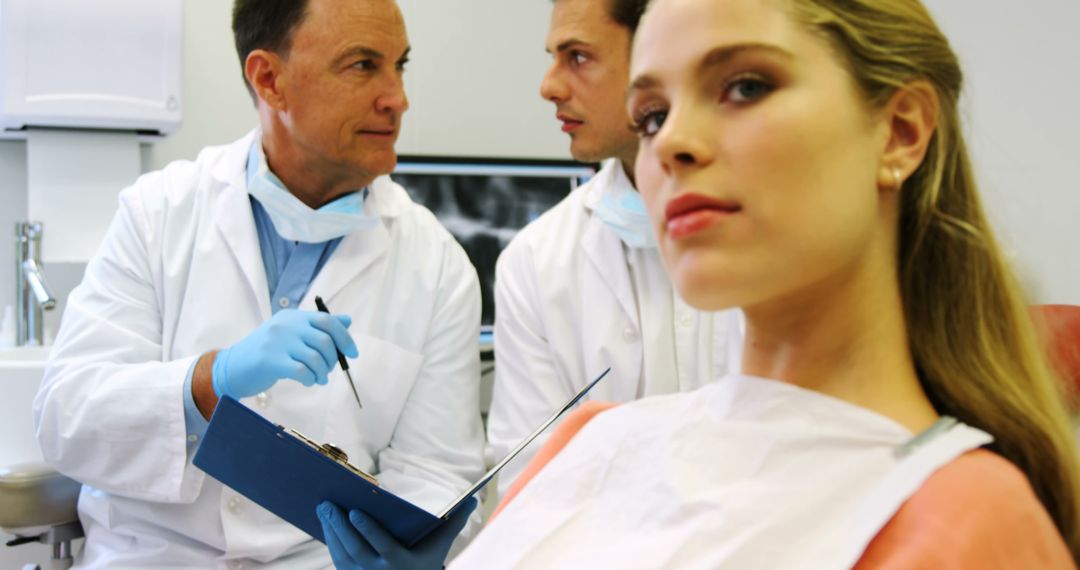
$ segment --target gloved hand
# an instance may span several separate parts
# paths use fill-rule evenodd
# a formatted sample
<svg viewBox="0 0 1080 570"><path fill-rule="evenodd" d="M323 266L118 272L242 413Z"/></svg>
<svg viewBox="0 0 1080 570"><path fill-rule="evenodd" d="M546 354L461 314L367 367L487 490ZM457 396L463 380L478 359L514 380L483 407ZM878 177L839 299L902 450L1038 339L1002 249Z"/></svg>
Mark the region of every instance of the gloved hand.
<svg viewBox="0 0 1080 570"><path fill-rule="evenodd" d="M328 374L338 363L335 347L344 354L354 358L358 356L357 348L347 330L351 323L351 317L309 311L281 310L242 340L231 347L217 353L212 369L212 385L218 397L228 395L238 399L255 395L268 389L282 378L290 378L308 386L315 384L326 385Z"/></svg>
<svg viewBox="0 0 1080 570"><path fill-rule="evenodd" d="M325 540L335 567L339 570L365 569L408 570L439 570L443 568L444 562L453 541L465 526L472 511L476 508L477 500L472 497L452 514L447 522L429 534L411 549L405 548L378 523L359 510L351 510L347 521L343 510L326 500L317 507L317 514L322 524Z"/></svg>

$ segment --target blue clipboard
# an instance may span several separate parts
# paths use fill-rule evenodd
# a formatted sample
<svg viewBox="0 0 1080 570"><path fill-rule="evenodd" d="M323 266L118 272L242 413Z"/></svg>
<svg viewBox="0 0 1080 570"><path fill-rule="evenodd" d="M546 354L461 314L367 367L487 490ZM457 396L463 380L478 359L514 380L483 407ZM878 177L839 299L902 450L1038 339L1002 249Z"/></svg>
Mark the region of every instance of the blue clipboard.
<svg viewBox="0 0 1080 570"><path fill-rule="evenodd" d="M359 509L377 521L404 546L411 547L441 525L472 496L481 489L515 456L578 401L609 372L609 368L575 395L470 488L436 516L378 486L374 479L348 463L333 446L322 445L288 428L272 423L231 397L223 397L219 402L193 460L194 466L325 544L321 524L316 515L316 506L326 499L347 510Z"/></svg>

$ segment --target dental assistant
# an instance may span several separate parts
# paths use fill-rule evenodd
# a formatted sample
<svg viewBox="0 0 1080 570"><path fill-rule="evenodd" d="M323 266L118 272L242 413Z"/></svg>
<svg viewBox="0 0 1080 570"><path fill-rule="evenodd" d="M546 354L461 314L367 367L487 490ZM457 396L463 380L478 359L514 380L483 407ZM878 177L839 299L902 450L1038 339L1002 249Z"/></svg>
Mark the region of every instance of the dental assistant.
<svg viewBox="0 0 1080 570"><path fill-rule="evenodd" d="M569 138L572 157L583 162L605 161L598 174L520 232L501 254L496 268L495 381L487 434L496 458L503 457L551 413L601 371L610 366L613 374L590 393L589 399L624 403L646 396L693 390L737 369L742 345L738 310L707 312L692 308L677 296L663 267L643 204L632 177L638 142L622 101L628 83L631 41L646 0L554 0L546 46L553 60L540 86L541 95L555 105L556 114ZM504 493L538 447L534 444L506 467L499 477L499 490Z"/></svg>
<svg viewBox="0 0 1080 570"><path fill-rule="evenodd" d="M244 76L258 110L260 128L229 145L205 148L194 162L180 161L141 177L120 195L120 207L101 248L70 300L34 409L39 443L48 462L84 485L78 507L87 542L75 561L78 568L173 566L317 568L331 565L326 546L203 474L190 461L219 397L229 394L272 421L344 449L355 465L376 475L382 486L424 508L438 510L458 495L482 472L482 434L478 408L480 295L477 277L463 250L427 210L411 202L404 190L385 177L396 164L394 145L408 104L401 79L410 49L401 13L393 0L236 0L232 23ZM360 409L336 360L336 349L347 355L364 408ZM313 298L323 296L334 314L317 313Z"/></svg>

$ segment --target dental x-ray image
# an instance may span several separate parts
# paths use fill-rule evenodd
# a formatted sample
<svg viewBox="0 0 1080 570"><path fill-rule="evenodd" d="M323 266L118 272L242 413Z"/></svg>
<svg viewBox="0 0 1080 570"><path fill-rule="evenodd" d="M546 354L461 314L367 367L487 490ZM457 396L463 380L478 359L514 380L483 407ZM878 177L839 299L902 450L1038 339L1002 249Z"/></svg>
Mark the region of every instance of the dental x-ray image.
<svg viewBox="0 0 1080 570"><path fill-rule="evenodd" d="M495 263L501 251L521 228L563 199L570 191L591 177L597 170L595 166L566 161L401 157L392 178L404 187L413 200L429 208L465 249L479 275L483 303L482 332L489 333L494 322L494 291Z"/></svg>

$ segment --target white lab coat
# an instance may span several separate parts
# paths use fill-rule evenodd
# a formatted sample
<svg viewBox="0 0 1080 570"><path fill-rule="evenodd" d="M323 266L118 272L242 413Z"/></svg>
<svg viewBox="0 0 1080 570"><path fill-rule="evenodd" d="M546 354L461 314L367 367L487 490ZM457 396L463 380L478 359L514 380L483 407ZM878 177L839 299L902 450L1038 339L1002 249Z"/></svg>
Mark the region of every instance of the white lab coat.
<svg viewBox="0 0 1080 570"><path fill-rule="evenodd" d="M622 239L592 212L604 193L619 185L631 185L618 160L608 160L597 175L520 232L500 255L496 271L495 380L488 422L488 438L496 460L503 457L577 391L610 366L613 372L592 389L587 399L625 403L647 395L693 390L739 368L743 338L741 312L734 310L711 313L694 310L669 291L667 299L637 297ZM675 362L661 374L644 377L644 340L652 336L642 326L643 303L661 303L671 305ZM542 443L541 439L520 455L499 474L499 490L504 493ZM644 255L658 256L654 271L662 271L656 248Z"/></svg>
<svg viewBox="0 0 1080 570"><path fill-rule="evenodd" d="M235 344L271 316L269 293L244 175L252 134L230 145L205 149L194 162L181 161L144 176L120 194L120 208L81 285L72 293L42 386L34 404L38 440L47 461L85 485L78 508L89 539L81 563L90 567L123 566L238 567L273 561L286 568L327 567L330 563L325 546L202 473L190 463L196 446L186 441L182 388L187 372L201 353ZM483 437L478 411L480 293L476 274L462 249L427 210L413 203L402 188L383 176L374 183L364 208L381 216L383 224L346 235L312 284L299 308L314 311L313 297L320 294L335 313L349 314L360 357L349 362L364 409L359 410L339 367L327 386L307 388L287 380L245 403L272 421L342 448L359 468L375 473L384 487L427 509L437 512L481 474Z"/></svg>

